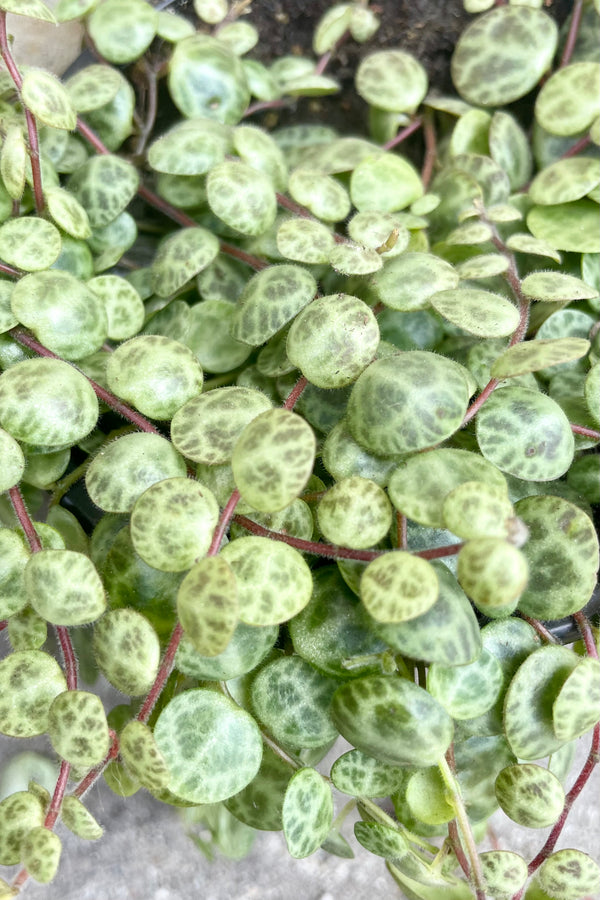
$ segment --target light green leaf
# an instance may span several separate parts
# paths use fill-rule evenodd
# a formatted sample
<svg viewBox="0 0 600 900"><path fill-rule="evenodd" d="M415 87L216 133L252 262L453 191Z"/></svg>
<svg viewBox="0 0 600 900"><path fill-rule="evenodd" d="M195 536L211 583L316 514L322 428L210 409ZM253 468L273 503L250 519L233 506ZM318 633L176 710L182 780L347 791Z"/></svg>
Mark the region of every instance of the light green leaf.
<svg viewBox="0 0 600 900"><path fill-rule="evenodd" d="M500 110L494 112L490 125L488 138L491 158L508 174L511 190L517 190L527 183L531 176L533 161L528 137L515 118L508 113Z"/></svg>
<svg viewBox="0 0 600 900"><path fill-rule="evenodd" d="M406 802L413 815L421 822L434 826L441 825L455 818L455 809L449 801L447 790L439 769L435 767L421 768L409 777L404 789Z"/></svg>
<svg viewBox="0 0 600 900"><path fill-rule="evenodd" d="M77 200L67 191L59 187L50 187L45 192L45 197L49 213L60 228L75 238L84 239L91 235L91 230L87 213Z"/></svg>
<svg viewBox="0 0 600 900"><path fill-rule="evenodd" d="M425 560L402 551L394 551L383 555L369 563L362 576L360 583L361 600L368 611L378 622L404 622L422 615L434 605L439 596L439 587L437 575L431 564Z"/></svg>
<svg viewBox="0 0 600 900"><path fill-rule="evenodd" d="M583 131L587 130L600 113L600 63L586 62L573 62L559 69L546 81L537 97L535 105L535 117L540 126L552 134L563 136L576 135Z"/></svg>
<svg viewBox="0 0 600 900"><path fill-rule="evenodd" d="M58 258L61 248L61 239L59 231L49 222L43 219L25 216L7 221L0 228L0 256L5 262L27 271L37 271L49 268Z"/></svg>
<svg viewBox="0 0 600 900"><path fill-rule="evenodd" d="M174 43L191 36L195 34L195 30L193 24L183 16L167 10L158 11L157 20L157 36L167 41Z"/></svg>
<svg viewBox="0 0 600 900"><path fill-rule="evenodd" d="M410 844L399 828L394 828L374 822L359 821L354 823L354 834L359 843L371 853L389 859L395 859L409 852Z"/></svg>
<svg viewBox="0 0 600 900"><path fill-rule="evenodd" d="M263 173L241 162L226 161L212 167L207 177L207 198L212 211L225 223L243 234L256 235L264 233L274 222L277 210L276 196L271 180Z"/></svg>
<svg viewBox="0 0 600 900"><path fill-rule="evenodd" d="M484 649L478 659L468 665L448 667L434 662L429 668L427 680L427 691L439 701L453 718L460 720L474 718L482 714L492 707L498 698L503 684L503 676L500 664L493 654ZM422 818L415 810L417 818Z"/></svg>
<svg viewBox="0 0 600 900"><path fill-rule="evenodd" d="M504 337L514 332L519 322L519 311L513 303L500 295L487 291L471 288L463 287L436 293L428 299L433 308L441 315L453 324L472 334L481 337Z"/></svg>
<svg viewBox="0 0 600 900"><path fill-rule="evenodd" d="M57 549L47 549L34 554L29 560L25 569L24 584L29 601L33 608L48 621L58 625L79 625L89 623L100 617L106 606L104 589L96 568L88 557L76 551Z"/></svg>
<svg viewBox="0 0 600 900"><path fill-rule="evenodd" d="M65 677L58 663L47 653L37 650L15 651L4 658L0 664L0 732L5 735L24 738L42 734L47 730L49 709L55 697L67 689Z"/></svg>
<svg viewBox="0 0 600 900"><path fill-rule="evenodd" d="M146 51L156 34L157 20L157 11L142 0L106 0L94 9L88 19L87 24L91 37L100 54L111 62L121 65L133 62Z"/></svg>
<svg viewBox="0 0 600 900"><path fill-rule="evenodd" d="M334 695L331 708L333 719L342 735L358 749L384 762L401 766L432 766L447 749L452 739L453 731L452 720L439 704L422 688L402 678L373 675L351 680L338 688Z"/></svg>
<svg viewBox="0 0 600 900"><path fill-rule="evenodd" d="M110 66L95 64L81 69L64 83L73 108L79 113L86 113L100 108L113 101L121 87L121 77L119 72Z"/></svg>
<svg viewBox="0 0 600 900"><path fill-rule="evenodd" d="M140 295L134 286L123 277L115 275L102 275L89 280L87 285L103 302L107 317L108 337L113 340L120 341L134 336L139 332L143 324L145 316L145 309Z"/></svg>
<svg viewBox="0 0 600 900"><path fill-rule="evenodd" d="M317 24L313 36L312 44L314 53L319 56L331 50L349 27L352 14L353 5L349 3L335 4L323 14Z"/></svg>
<svg viewBox="0 0 600 900"><path fill-rule="evenodd" d="M527 224L534 237L549 244L556 249L578 253L600 253L600 239L597 226L598 214L598 204L586 198L569 203L550 206L534 206L527 215Z"/></svg>
<svg viewBox="0 0 600 900"><path fill-rule="evenodd" d="M572 462L574 450L574 438L566 415L555 401L540 392L517 386L509 386L493 393L479 412L476 419L477 438L481 451L486 458L503 471L522 479L534 481L552 481L564 474ZM498 434L502 433L502 441L498 442Z"/></svg>
<svg viewBox="0 0 600 900"><path fill-rule="evenodd" d="M594 658L584 658L567 678L560 690L553 704L553 714L554 730L557 738L569 741L573 740L584 734L600 720L600 663Z"/></svg>
<svg viewBox="0 0 600 900"><path fill-rule="evenodd" d="M588 340L576 337L565 337L553 339L530 341L514 345L501 354L492 365L490 372L491 376L500 379L519 376L528 372L534 372L555 365L582 358L588 352L590 345Z"/></svg>
<svg viewBox="0 0 600 900"><path fill-rule="evenodd" d="M169 789L178 796L194 803L213 803L231 797L249 784L258 772L262 755L262 739L256 722L249 714L225 697L211 690L193 689L177 695L162 710L155 725L154 738L171 774Z"/></svg>
<svg viewBox="0 0 600 900"><path fill-rule="evenodd" d="M27 150L21 125L14 124L8 126L5 138L2 147L0 159L0 172L4 186L13 200L19 200L24 192L25 181Z"/></svg>
<svg viewBox="0 0 600 900"><path fill-rule="evenodd" d="M433 295L445 290L456 288L459 281L459 274L449 263L432 254L419 252L407 252L385 264L383 269L375 275L372 281L373 287L379 299L390 308L403 311L410 311L427 307Z"/></svg>
<svg viewBox="0 0 600 900"><path fill-rule="evenodd" d="M530 828L543 828L554 824L562 813L565 801L565 792L558 778L546 769L532 763L522 763L504 768L496 778L495 791L499 803L505 814L518 824Z"/></svg>
<svg viewBox="0 0 600 900"><path fill-rule="evenodd" d="M93 229L101 228L113 222L126 207L137 192L139 181L138 172L132 164L119 157L108 154L93 157L75 171L68 181L68 189L86 210Z"/></svg>
<svg viewBox="0 0 600 900"><path fill-rule="evenodd" d="M470 23L459 38L451 63L452 79L459 94L470 103L479 106L503 106L527 94L537 83L550 66L557 46L558 30L553 20L543 11L524 7L504 6L492 10ZM482 73L489 72L492 66L495 74L492 80Z"/></svg>
<svg viewBox="0 0 600 900"><path fill-rule="evenodd" d="M181 641L176 657L176 667L185 674L201 680L228 680L244 675L259 665L272 648L278 635L278 626L259 627L238 623L229 643L223 652L212 658L199 654L185 637Z"/></svg>
<svg viewBox="0 0 600 900"><path fill-rule="evenodd" d="M5 865L14 865L20 863L20 848L24 838L31 829L42 825L45 817L45 810L39 796L29 791L17 791L4 798L0 804L0 864ZM6 899L15 895L7 894Z"/></svg>
<svg viewBox="0 0 600 900"><path fill-rule="evenodd" d="M528 254L546 256L560 263L562 258L561 255L555 248L545 241L534 237L526 233L517 233L508 237L506 243L507 249Z"/></svg>
<svg viewBox="0 0 600 900"><path fill-rule="evenodd" d="M66 827L81 839L88 840L97 840L103 835L103 829L89 811L79 799L73 795L67 794L63 799L61 806L61 820Z"/></svg>
<svg viewBox="0 0 600 900"><path fill-rule="evenodd" d="M351 206L350 199L346 190L341 183L331 176L305 169L300 168L293 171L290 176L288 189L292 198L310 210L313 215L325 221L338 221L346 218L350 212Z"/></svg>
<svg viewBox="0 0 600 900"><path fill-rule="evenodd" d="M534 178L529 189L529 196L533 203L545 206L549 205L565 203L583 198L600 183L600 160L586 157L573 157L560 160L544 169Z"/></svg>
<svg viewBox="0 0 600 900"><path fill-rule="evenodd" d="M170 779L170 774L164 759L158 748L152 730L144 723L135 719L128 722L120 733L119 740L120 753L126 766L134 777L145 787L151 790L158 790L168 786Z"/></svg>
<svg viewBox="0 0 600 900"><path fill-rule="evenodd" d="M319 502L317 511L319 526L326 539L338 545L358 549L374 546L386 536L392 524L392 513L391 506L384 491L374 482L360 476L355 476L339 481L325 493Z"/></svg>
<svg viewBox="0 0 600 900"><path fill-rule="evenodd" d="M554 853L543 862L539 870L537 878L542 889L553 898L561 900L577 900L586 895L592 895L600 891L600 867L590 856L576 849L563 849Z"/></svg>
<svg viewBox="0 0 600 900"><path fill-rule="evenodd" d="M338 272L345 275L366 275L378 271L384 265L381 257L375 250L348 243L338 243L329 255L329 261L332 267Z"/></svg>
<svg viewBox="0 0 600 900"><path fill-rule="evenodd" d="M148 162L155 171L175 175L189 176L206 174L215 164L222 162L231 145L231 128L209 118L192 118L179 123L154 142L148 149Z"/></svg>
<svg viewBox="0 0 600 900"><path fill-rule="evenodd" d="M480 861L485 881L487 893L494 898L501 898L514 895L524 886L528 876L527 864L524 858L518 854L511 851L495 850L479 854Z"/></svg>
<svg viewBox="0 0 600 900"><path fill-rule="evenodd" d="M112 609L94 626L93 651L97 665L111 684L123 693L133 696L141 696L149 690L156 676L160 659L160 646L157 634L152 626L142 614L133 609ZM124 656L115 656L115 646L119 647Z"/></svg>
<svg viewBox="0 0 600 900"><path fill-rule="evenodd" d="M357 70L355 78L356 90L361 97L374 106L393 112L415 112L427 93L428 85L427 73L420 63L412 55L401 50L383 50L372 54L363 59Z"/></svg>
<svg viewBox="0 0 600 900"><path fill-rule="evenodd" d="M76 113L71 103L67 90L55 76L48 72L36 69L28 69L24 75L21 90L21 97L26 107L43 123L50 126L66 130L75 130L77 120Z"/></svg>
<svg viewBox="0 0 600 900"><path fill-rule="evenodd" d="M478 608L486 615L492 618L508 615L515 609L517 602L527 583L529 574L527 561L522 552L509 542L496 537L478 537L467 542L458 554L457 576L461 587Z"/></svg>
<svg viewBox="0 0 600 900"><path fill-rule="evenodd" d="M305 268L289 264L271 266L256 274L247 282L237 302L231 330L233 337L252 346L259 346L275 335L313 299L317 289L317 284L312 274Z"/></svg>
<svg viewBox="0 0 600 900"><path fill-rule="evenodd" d="M209 24L214 25L219 24L226 17L228 10L228 5L227 0L194 0L193 4L196 15L203 21Z"/></svg>
<svg viewBox="0 0 600 900"><path fill-rule="evenodd" d="M419 174L410 162L394 153L381 153L366 158L355 167L350 178L350 193L354 206L360 211L374 211L388 213L404 209L424 194L424 189Z"/></svg>
<svg viewBox="0 0 600 900"><path fill-rule="evenodd" d="M594 588L598 563L598 541L591 519L578 507L563 498L543 495L524 498L515 504L515 511L529 529L529 539L521 550L529 562L530 576L529 583L519 602L519 608L527 615L546 620L558 619L580 610L588 601Z"/></svg>
<svg viewBox="0 0 600 900"><path fill-rule="evenodd" d="M0 429L0 459L2 459L2 468L0 471L0 491L4 492L12 488L19 483L24 472L25 468L25 458L22 449L14 438L7 432L3 429Z"/></svg>
<svg viewBox="0 0 600 900"><path fill-rule="evenodd" d="M331 771L331 777L334 784L337 789L352 796L365 797L386 797L398 790L405 781L406 770L380 761L358 750L354 749L345 753L334 762Z"/></svg>
<svg viewBox="0 0 600 900"><path fill-rule="evenodd" d="M259 626L278 624L291 618L308 604L312 590L312 576L308 566L299 552L287 544L262 537L249 536L233 540L221 550L220 557L226 561L233 571L238 589L239 615L240 620L250 625Z"/></svg>
<svg viewBox="0 0 600 900"><path fill-rule="evenodd" d="M238 621L238 606L236 578L230 566L222 556L204 558L193 565L180 586L177 597L177 608L179 619L186 635L197 651L204 656L213 657L223 652L229 644Z"/></svg>
<svg viewBox="0 0 600 900"><path fill-rule="evenodd" d="M50 708L48 719L48 731L53 748L60 757L74 765L88 768L96 765L103 760L109 750L109 734L107 721L102 702L96 694L78 690L69 690L57 695Z"/></svg>
<svg viewBox="0 0 600 900"><path fill-rule="evenodd" d="M215 38L200 34L196 34L177 43L170 62L168 82L169 91L176 106L185 117L207 117L228 124L236 124L249 104L250 94L242 62L222 43Z"/></svg>
<svg viewBox="0 0 600 900"><path fill-rule="evenodd" d="M532 272L523 279L521 286L524 294L531 299L541 301L556 301L561 302L586 299L595 299L598 295L598 291L580 279L570 275L558 272Z"/></svg>
<svg viewBox="0 0 600 900"><path fill-rule="evenodd" d="M307 767L297 771L290 780L284 797L282 815L284 833L289 853L294 858L299 859L307 857L316 851L327 837L333 820L333 800L330 786L315 769Z"/></svg>
<svg viewBox="0 0 600 900"><path fill-rule="evenodd" d="M58 869L62 847L61 839L52 831L44 826L36 826L28 832L21 845L21 862L28 872L37 882L45 884L53 880Z"/></svg>
<svg viewBox="0 0 600 900"><path fill-rule="evenodd" d="M2 0L1 7L2 9L14 14L49 22L56 25L56 20L52 12L42 0Z"/></svg>
<svg viewBox="0 0 600 900"><path fill-rule="evenodd" d="M302 218L291 218L283 221L277 231L276 241L279 253L285 258L309 264L327 263L331 252L335 246L333 234L326 226L316 221Z"/></svg>
<svg viewBox="0 0 600 900"><path fill-rule="evenodd" d="M235 481L243 499L260 511L273 512L282 509L299 496L312 472L316 443L312 429L300 416L284 409L265 411L252 420L243 430L234 447L232 459L232 464ZM288 448L294 446L294 460L290 461L287 456Z"/></svg>

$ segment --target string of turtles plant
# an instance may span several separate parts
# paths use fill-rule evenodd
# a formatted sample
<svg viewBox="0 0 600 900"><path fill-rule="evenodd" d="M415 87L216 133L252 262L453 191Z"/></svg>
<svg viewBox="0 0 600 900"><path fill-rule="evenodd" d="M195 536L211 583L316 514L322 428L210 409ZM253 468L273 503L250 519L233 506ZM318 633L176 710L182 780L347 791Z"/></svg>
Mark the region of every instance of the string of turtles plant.
<svg viewBox="0 0 600 900"><path fill-rule="evenodd" d="M585 613L597 580L598 544L592 516L600 501L599 229L600 125L599 3L578 0L562 34L541 2L465 1L474 16L455 47L451 70L458 97L436 94L421 63L402 49L370 50L379 19L365 1L333 5L314 31L314 58L289 56L263 66L250 55L259 38L245 2L194 0L195 22L142 0L59 0L54 16L82 20L95 61L65 79L13 62L6 12L55 21L43 0L0 0L0 273L0 518L0 619L8 637L0 667L0 733L22 739L47 734L58 761L50 779L32 777L26 753L7 763L14 785L0 803L0 864L19 867L0 897L15 897L30 878L49 883L60 864L59 821L85 841L103 834L83 799L100 777L124 797L142 788L182 811L191 829L203 822L222 851L239 856L257 830L283 830L291 856L302 859L320 848L350 858L354 839L381 858L404 895L415 899L579 900L600 889L599 864L579 848L555 850L568 814L600 758L598 629ZM254 114L339 91L327 69L343 41L368 43L354 80L365 107L364 134L345 137L324 124L295 124L270 131L250 123ZM499 807L520 826L553 829L532 861L510 848L478 852L488 818ZM98 669L125 699L107 712L93 685ZM93 531L72 512L82 480L94 506ZM558 641L556 624L573 616L582 638L569 648ZM162 96L179 117L163 134L154 125ZM520 122L511 104L535 91L533 122ZM319 765L340 734L352 745L325 771ZM573 750L582 735L591 743L583 770L572 773ZM415 149L424 146L421 170L402 153L404 140ZM350 799L335 819L333 788ZM350 811L358 812L353 836L341 832Z"/></svg>

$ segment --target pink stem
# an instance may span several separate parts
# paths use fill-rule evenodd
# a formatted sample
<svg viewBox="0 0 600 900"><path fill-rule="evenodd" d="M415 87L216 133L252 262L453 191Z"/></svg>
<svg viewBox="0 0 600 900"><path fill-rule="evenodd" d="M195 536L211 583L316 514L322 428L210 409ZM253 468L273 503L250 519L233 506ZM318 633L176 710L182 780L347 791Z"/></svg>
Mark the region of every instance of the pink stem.
<svg viewBox="0 0 600 900"><path fill-rule="evenodd" d="M578 626L585 644L587 655L595 659L598 659L598 651L590 623L583 612L579 611L573 616Z"/></svg>
<svg viewBox="0 0 600 900"><path fill-rule="evenodd" d="M30 547L32 553L38 552L42 550L41 542L30 517L20 490L17 485L8 490L10 500L18 520L24 532Z"/></svg>
<svg viewBox="0 0 600 900"><path fill-rule="evenodd" d="M137 720L146 723L160 695L171 672L176 654L183 632L182 626L179 623L175 626L155 680L137 716Z"/></svg>
<svg viewBox="0 0 600 900"><path fill-rule="evenodd" d="M382 145L382 150L389 151L401 143L420 128L423 122L422 116L416 118L406 127L391 139Z"/></svg>
<svg viewBox="0 0 600 900"><path fill-rule="evenodd" d="M4 263L0 263L0 272L1 272L10 276L17 277L21 277L22 273L18 270L9 265Z"/></svg>
<svg viewBox="0 0 600 900"><path fill-rule="evenodd" d="M302 375L297 382L286 399L283 408L291 411L295 406L297 402L308 383L307 379Z"/></svg>
<svg viewBox="0 0 600 900"><path fill-rule="evenodd" d="M426 190L428 188L433 172L437 155L437 146L435 130L432 116L428 113L424 118L425 157L421 173L421 179Z"/></svg>
<svg viewBox="0 0 600 900"><path fill-rule="evenodd" d="M477 413L494 390L499 383L499 379L492 378L478 396L469 407L466 412L460 428L465 426Z"/></svg>
<svg viewBox="0 0 600 900"><path fill-rule="evenodd" d="M65 665L65 671L68 690L77 690L78 684L78 670L77 659L73 647L68 628L64 626L56 626L56 632L60 643Z"/></svg>
<svg viewBox="0 0 600 900"><path fill-rule="evenodd" d="M576 434L579 434L590 438L594 440L600 440L600 432L586 427L570 423L571 430Z"/></svg>
<svg viewBox="0 0 600 900"><path fill-rule="evenodd" d="M68 782L71 764L64 760L61 763L59 774L49 809L46 815L44 823L44 827L51 830L57 821Z"/></svg>
<svg viewBox="0 0 600 900"><path fill-rule="evenodd" d="M236 488L230 496L228 502L224 508L214 533L210 547L207 556L215 556L218 552L226 530L233 517L236 507L240 499L240 493Z"/></svg>
<svg viewBox="0 0 600 900"><path fill-rule="evenodd" d="M581 21L583 5L583 0L575 0L571 21L567 38L560 63L560 68L567 66L572 56L575 46Z"/></svg>
<svg viewBox="0 0 600 900"><path fill-rule="evenodd" d="M556 644L560 643L550 631L538 620L530 617L522 613L518 613L520 617L534 628L537 633L548 643Z"/></svg>
<svg viewBox="0 0 600 900"><path fill-rule="evenodd" d="M313 74L322 75L334 55L342 44L347 40L350 35L350 31L346 29L331 49L322 55L318 61Z"/></svg>

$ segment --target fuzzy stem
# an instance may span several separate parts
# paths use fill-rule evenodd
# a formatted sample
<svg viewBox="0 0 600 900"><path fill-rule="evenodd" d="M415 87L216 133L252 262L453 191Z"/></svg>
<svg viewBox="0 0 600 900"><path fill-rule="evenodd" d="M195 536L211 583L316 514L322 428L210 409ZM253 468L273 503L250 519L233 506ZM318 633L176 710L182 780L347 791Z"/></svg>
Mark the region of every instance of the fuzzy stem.
<svg viewBox="0 0 600 900"><path fill-rule="evenodd" d="M465 426L477 413L491 394L495 389L499 383L499 379L492 378L469 407L466 412L461 424L461 428Z"/></svg>
<svg viewBox="0 0 600 900"><path fill-rule="evenodd" d="M437 156L437 145L435 129L432 114L429 112L425 114L423 121L425 144L425 156L421 174L421 179L426 190L428 188L433 172Z"/></svg>
<svg viewBox="0 0 600 900"><path fill-rule="evenodd" d="M594 440L600 440L600 432L587 427L578 425L576 424L570 423L570 428L575 434L579 434L590 438Z"/></svg>
<svg viewBox="0 0 600 900"><path fill-rule="evenodd" d="M403 130L399 132L391 139L382 145L382 150L389 151L401 143L420 128L423 123L423 118L420 116L416 118L407 126Z"/></svg>
<svg viewBox="0 0 600 900"><path fill-rule="evenodd" d="M64 626L56 626L55 629L60 644L63 657L68 690L77 690L78 684L78 667L77 660L69 633L68 628Z"/></svg>
<svg viewBox="0 0 600 900"><path fill-rule="evenodd" d="M477 900L484 900L485 896L484 880L476 845L466 809L464 803L459 783L454 772L454 760L452 747L450 747L445 757L441 757L438 764L442 777L451 796L451 800L454 810L457 829L461 834L469 864L469 877L475 888Z"/></svg>
<svg viewBox="0 0 600 900"><path fill-rule="evenodd" d="M141 722L146 723L160 695L171 672L176 654L183 632L182 626L178 623L174 628L158 672L155 680L136 718Z"/></svg>
<svg viewBox="0 0 600 900"><path fill-rule="evenodd" d="M35 118L29 109L24 106L29 142L29 154L32 172L33 190L37 215L43 212L45 204L43 194L41 175L38 132ZM6 14L5 10L0 10L0 54L17 89L20 93L23 83L23 79L15 62L9 45L6 27Z"/></svg>
<svg viewBox="0 0 600 900"><path fill-rule="evenodd" d="M598 652L591 626L589 621L582 611L580 611L575 613L573 617L577 623L585 645L587 654L594 659L598 659Z"/></svg>
<svg viewBox="0 0 600 900"><path fill-rule="evenodd" d="M468 880L470 876L470 870L468 861L461 844L458 828L456 820L453 820L448 823L448 832L453 851L461 868Z"/></svg>
<svg viewBox="0 0 600 900"><path fill-rule="evenodd" d="M525 621L532 626L542 639L548 643L559 644L560 642L543 624L543 623L536 619L528 616L523 613L519 613L519 616Z"/></svg>
<svg viewBox="0 0 600 900"><path fill-rule="evenodd" d="M293 410L298 400L308 383L307 379L303 376L301 376L294 386L283 404L283 408L289 410Z"/></svg>
<svg viewBox="0 0 600 900"><path fill-rule="evenodd" d="M134 424L142 431L155 434L160 434L159 430L146 418L123 402L113 394L98 384L83 372L77 369L87 380L97 396L115 411ZM31 336L17 327L10 330L10 335L19 343L27 347L43 357L61 360L59 356L51 351Z"/></svg>
<svg viewBox="0 0 600 900"><path fill-rule="evenodd" d="M61 763L59 774L50 805L44 821L44 827L51 830L54 826L58 818L68 782L71 766L71 764L64 760Z"/></svg>
<svg viewBox="0 0 600 900"><path fill-rule="evenodd" d="M42 550L42 545L26 506L20 490L18 486L13 486L8 492L10 500L16 516L24 532L30 547L32 553L38 552Z"/></svg>
<svg viewBox="0 0 600 900"><path fill-rule="evenodd" d="M582 16L583 4L583 0L575 0L567 38L561 59L559 69L568 65L572 56L576 43Z"/></svg>

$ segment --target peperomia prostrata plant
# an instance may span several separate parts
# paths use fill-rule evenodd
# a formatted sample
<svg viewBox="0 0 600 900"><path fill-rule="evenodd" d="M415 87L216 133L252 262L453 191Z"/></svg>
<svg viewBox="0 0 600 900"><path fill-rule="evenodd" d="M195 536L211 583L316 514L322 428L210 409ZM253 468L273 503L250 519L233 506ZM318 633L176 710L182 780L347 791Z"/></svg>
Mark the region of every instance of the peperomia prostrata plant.
<svg viewBox="0 0 600 900"><path fill-rule="evenodd" d="M19 867L0 897L15 897L31 878L49 883L60 865L59 820L86 841L101 838L102 828L85 806L85 794L101 777L123 797L143 788L211 829L216 846L248 845L251 830L283 830L291 856L302 859L320 848L350 858L354 840L382 858L408 899L578 900L600 890L599 864L579 848L555 850L570 808L584 788L600 755L600 672L597 619L598 540L593 520L600 503L600 123L599 2L577 0L562 33L542 2L464 1L472 17L451 58L456 96L437 92L421 62L401 48L376 49L377 11L361 1L331 5L315 29L312 57L288 56L264 65L251 57L259 38L248 2L193 0L194 20L142 0L59 0L53 14L42 0L0 0L0 369L0 620L7 637L0 667L0 733L18 739L47 735L58 763L51 784L28 780L27 755L10 760L25 784L0 801L0 864ZM81 19L94 57L63 80L41 69L15 65L6 26L7 11L47 21ZM323 124L273 125L258 117L339 91L330 66L348 41L366 44L353 82L365 108L362 134L342 134ZM476 844L497 807L521 826L553 829L531 861L514 848L479 852ZM100 671L124 700L109 710L95 680ZM321 762L340 736L351 744L329 768ZM581 772L571 772L575 744L590 743ZM358 813L353 836L343 824L351 811Z"/></svg>

